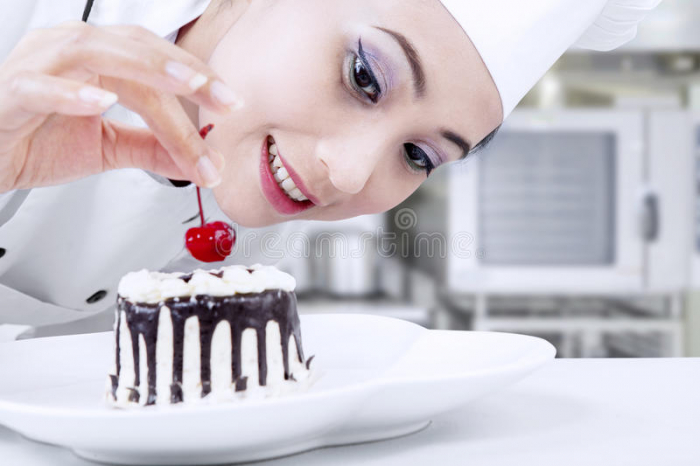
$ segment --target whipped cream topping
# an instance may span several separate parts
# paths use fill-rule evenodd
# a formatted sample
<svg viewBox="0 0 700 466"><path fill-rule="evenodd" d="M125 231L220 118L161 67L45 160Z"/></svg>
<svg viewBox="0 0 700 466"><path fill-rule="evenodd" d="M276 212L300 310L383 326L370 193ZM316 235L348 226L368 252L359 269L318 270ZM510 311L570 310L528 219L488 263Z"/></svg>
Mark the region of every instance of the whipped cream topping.
<svg viewBox="0 0 700 466"><path fill-rule="evenodd" d="M118 287L118 294L123 298L133 302L156 304L171 298L189 297L198 295L227 296L238 294L258 293L268 290L294 291L296 283L294 278L272 266L265 266L257 264L250 267L235 265L213 270L196 270L192 274L172 273L164 273L145 270L129 273L122 278Z"/></svg>

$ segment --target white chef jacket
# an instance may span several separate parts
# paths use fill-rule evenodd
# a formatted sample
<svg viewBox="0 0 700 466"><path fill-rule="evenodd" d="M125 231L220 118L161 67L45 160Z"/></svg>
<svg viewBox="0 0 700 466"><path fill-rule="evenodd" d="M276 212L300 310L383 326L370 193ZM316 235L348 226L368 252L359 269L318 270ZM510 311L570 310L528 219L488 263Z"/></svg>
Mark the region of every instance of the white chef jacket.
<svg viewBox="0 0 700 466"><path fill-rule="evenodd" d="M119 279L127 272L144 268L187 271L204 265L193 260L183 245L186 229L199 224L195 186L177 188L163 178L135 168L107 172L67 184L0 194L0 254L4 252L0 260L0 323L39 326L71 322L113 309ZM95 25L137 24L173 41L180 27L202 14L210 0L95 0L88 22ZM19 18L25 20L25 28L14 25L0 32L0 63L28 29L50 27L68 20L80 20L86 0L32 0L28 1L0 0L4 18ZM250 231L237 227L238 241L234 253L225 263L273 263L280 257L266 256L255 245L269 230ZM204 211L208 220L227 220L216 203L210 190L202 190ZM137 115L117 105L105 115L135 125L145 124ZM291 229L274 227L273 232L283 235Z"/></svg>

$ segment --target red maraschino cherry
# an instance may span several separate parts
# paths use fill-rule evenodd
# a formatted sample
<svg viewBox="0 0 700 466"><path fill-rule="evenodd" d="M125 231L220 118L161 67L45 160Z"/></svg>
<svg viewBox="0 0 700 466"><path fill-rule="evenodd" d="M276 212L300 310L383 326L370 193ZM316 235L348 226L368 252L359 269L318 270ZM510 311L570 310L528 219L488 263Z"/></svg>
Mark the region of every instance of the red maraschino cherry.
<svg viewBox="0 0 700 466"><path fill-rule="evenodd" d="M196 187L201 222L201 226L188 229L186 236L186 246L193 257L203 262L217 262L222 261L231 254L236 237L235 232L231 225L221 221L210 222L205 224L201 200L200 188ZM200 130L200 136L204 139L212 128L213 130L213 125L209 124Z"/></svg>

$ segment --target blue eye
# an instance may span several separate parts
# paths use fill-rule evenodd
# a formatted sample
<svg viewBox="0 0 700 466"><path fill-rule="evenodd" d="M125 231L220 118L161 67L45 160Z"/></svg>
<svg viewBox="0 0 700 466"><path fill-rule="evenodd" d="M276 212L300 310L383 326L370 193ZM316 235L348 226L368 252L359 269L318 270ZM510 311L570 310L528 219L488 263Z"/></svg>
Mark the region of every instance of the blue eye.
<svg viewBox="0 0 700 466"><path fill-rule="evenodd" d="M404 146L405 159L411 169L418 172L424 171L428 177L435 168L435 166L427 154L421 148L414 144L410 143L406 143Z"/></svg>
<svg viewBox="0 0 700 466"><path fill-rule="evenodd" d="M382 92L377 79L369 65L363 50L361 41L360 40L358 54L353 56L350 68L349 79L354 89L363 95L361 97L368 99L373 103L377 102L381 96Z"/></svg>

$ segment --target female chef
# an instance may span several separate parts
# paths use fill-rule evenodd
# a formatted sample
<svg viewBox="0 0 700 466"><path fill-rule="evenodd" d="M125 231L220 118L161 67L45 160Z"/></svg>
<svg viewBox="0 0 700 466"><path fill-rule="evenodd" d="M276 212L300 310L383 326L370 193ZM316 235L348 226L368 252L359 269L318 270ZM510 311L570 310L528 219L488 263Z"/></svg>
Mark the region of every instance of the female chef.
<svg viewBox="0 0 700 466"><path fill-rule="evenodd" d="M601 50L613 48L634 37L637 22L660 0L352 0L197 0L56 2L41 0L15 3L29 19L26 34L15 26L2 33L2 47L12 44L10 53L0 61L0 322L39 326L79 320L109 308L115 300L115 287L123 273L136 269L183 268L187 255L183 247L184 232L196 222L196 202L193 183L205 188L205 212L211 217L225 215L241 227L263 227L291 220L333 220L389 210L410 195L436 168L461 160L491 136L518 102L563 52L573 44ZM282 181L266 175L268 163L283 164ZM217 127L204 142L197 129L211 122ZM234 255L231 261L250 262Z"/></svg>

